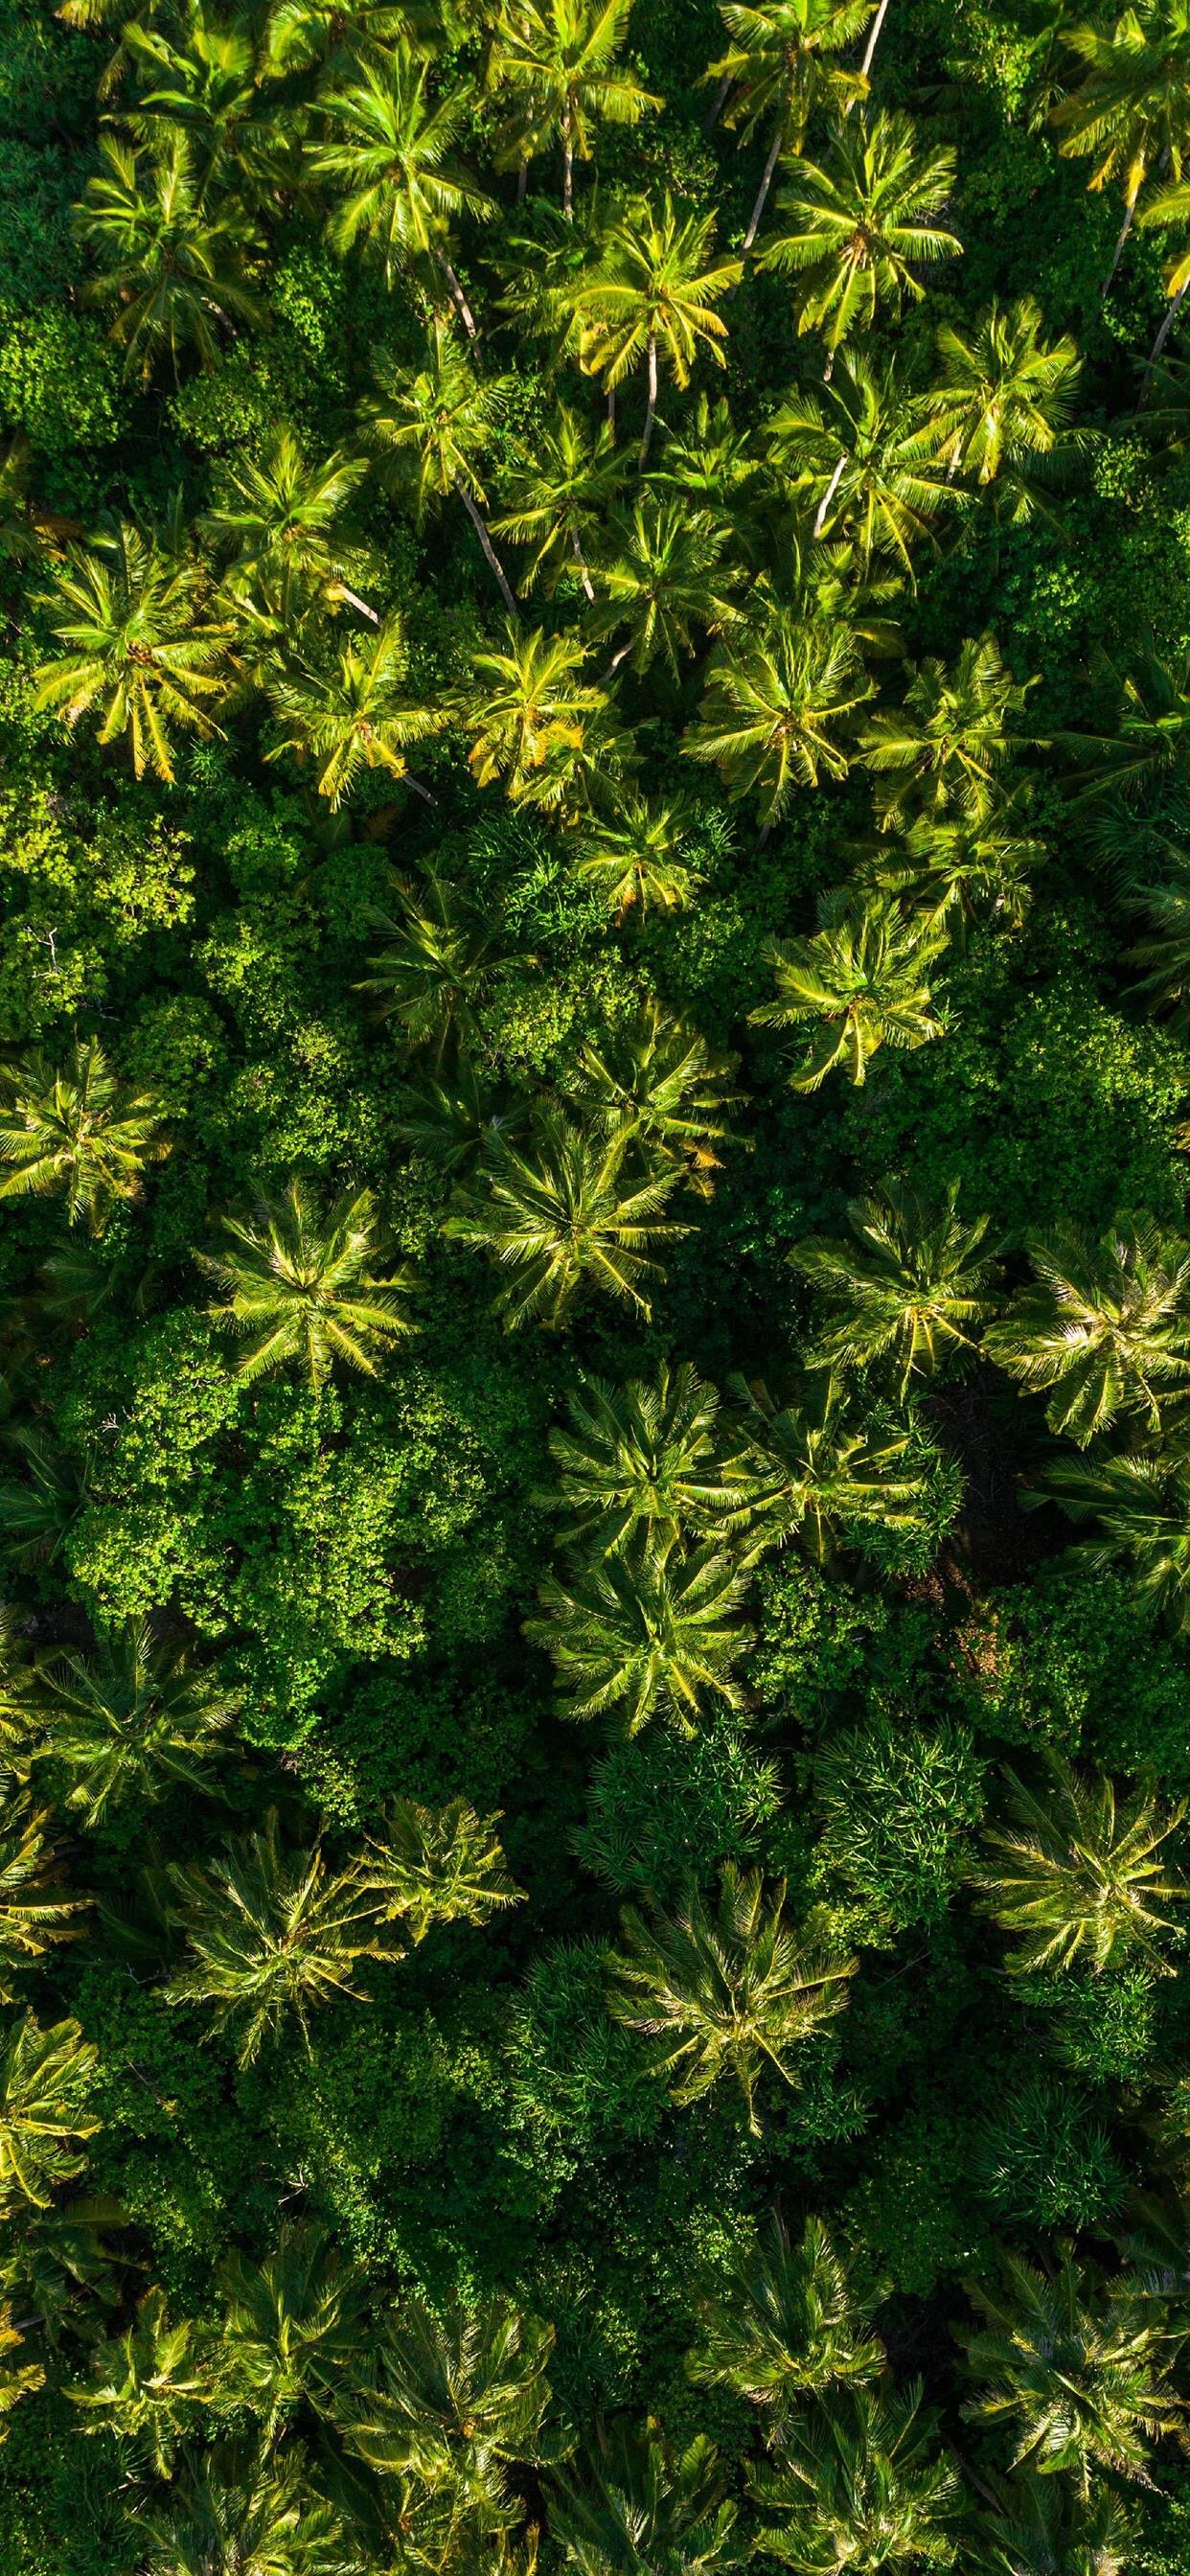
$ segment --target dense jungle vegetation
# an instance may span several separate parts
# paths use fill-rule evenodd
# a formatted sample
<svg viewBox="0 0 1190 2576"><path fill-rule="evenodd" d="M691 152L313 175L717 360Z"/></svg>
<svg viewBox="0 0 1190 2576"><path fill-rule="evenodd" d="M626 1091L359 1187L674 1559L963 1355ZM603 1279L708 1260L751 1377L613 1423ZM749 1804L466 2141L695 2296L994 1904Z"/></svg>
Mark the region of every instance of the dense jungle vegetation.
<svg viewBox="0 0 1190 2576"><path fill-rule="evenodd" d="M678 0L63 0L0 0L0 2394L1 2576L727 2576L755 2560L810 2576L1185 2576L1190 2560L1190 324L1189 0Z"/></svg>

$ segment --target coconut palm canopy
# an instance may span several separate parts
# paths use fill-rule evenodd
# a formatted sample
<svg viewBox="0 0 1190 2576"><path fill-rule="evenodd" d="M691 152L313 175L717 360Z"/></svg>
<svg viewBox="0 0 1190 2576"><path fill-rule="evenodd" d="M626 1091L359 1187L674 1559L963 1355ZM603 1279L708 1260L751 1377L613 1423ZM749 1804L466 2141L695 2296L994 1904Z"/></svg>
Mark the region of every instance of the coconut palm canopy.
<svg viewBox="0 0 1190 2576"><path fill-rule="evenodd" d="M0 2576L1118 2576L1188 2576L1190 2535L1190 0L0 0Z"/></svg>

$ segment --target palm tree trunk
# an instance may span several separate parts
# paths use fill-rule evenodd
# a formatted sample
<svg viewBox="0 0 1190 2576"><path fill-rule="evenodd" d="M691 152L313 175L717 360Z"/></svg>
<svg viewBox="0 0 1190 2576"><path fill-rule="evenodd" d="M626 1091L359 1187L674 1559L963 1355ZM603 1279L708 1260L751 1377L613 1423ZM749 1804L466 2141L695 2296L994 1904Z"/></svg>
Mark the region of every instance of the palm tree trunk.
<svg viewBox="0 0 1190 2576"><path fill-rule="evenodd" d="M880 0L869 29L868 39L861 67L861 77L867 80L890 0Z"/></svg>
<svg viewBox="0 0 1190 2576"><path fill-rule="evenodd" d="M529 166L527 155L520 160L518 172L516 204L520 207L524 204L527 193Z"/></svg>
<svg viewBox="0 0 1190 2576"><path fill-rule="evenodd" d="M373 624L378 626L380 622L378 612L374 609L344 582L339 582L338 587L343 599Z"/></svg>
<svg viewBox="0 0 1190 2576"><path fill-rule="evenodd" d="M820 536L832 501L847 462L847 455L845 450L840 455L818 509L813 526L812 535L816 539Z"/></svg>
<svg viewBox="0 0 1190 2576"><path fill-rule="evenodd" d="M619 648L606 668L602 676L603 685L611 680L632 650L632 638L630 638Z"/></svg>
<svg viewBox="0 0 1190 2576"><path fill-rule="evenodd" d="M785 118L779 121L773 138L758 194L752 212L742 247L742 256L746 257L752 246L759 226L785 137Z"/></svg>
<svg viewBox="0 0 1190 2576"><path fill-rule="evenodd" d="M1177 315L1190 289L1190 272L1186 280L1170 302L1147 361L1147 369L1152 370L1160 357Z"/></svg>
<svg viewBox="0 0 1190 2576"><path fill-rule="evenodd" d="M468 336L473 342L477 336L476 324L460 282L451 262L442 250L435 246L434 255L445 281L452 301L463 323Z"/></svg>
<svg viewBox="0 0 1190 2576"><path fill-rule="evenodd" d="M571 529L571 549L579 569L581 584L588 602L594 605L596 594L584 561L577 529Z"/></svg>
<svg viewBox="0 0 1190 2576"><path fill-rule="evenodd" d="M570 113L568 109L563 122L563 208L566 219L572 221L573 211L573 149Z"/></svg>
<svg viewBox="0 0 1190 2576"><path fill-rule="evenodd" d="M643 471L647 461L655 417L658 389L658 356L656 331L649 334L647 353L648 389L645 421L638 459L638 470Z"/></svg>
<svg viewBox="0 0 1190 2576"><path fill-rule="evenodd" d="M499 587L508 612L514 619L519 615L517 603L509 585L502 565L496 553L482 516L474 500L462 484L454 486L474 526L486 560Z"/></svg>
<svg viewBox="0 0 1190 2576"><path fill-rule="evenodd" d="M732 74L723 76L704 121L703 129L704 135L710 135L717 123L733 84Z"/></svg>
<svg viewBox="0 0 1190 2576"><path fill-rule="evenodd" d="M607 394L607 419L610 432L614 438L616 426L616 390L614 386L609 386Z"/></svg>
<svg viewBox="0 0 1190 2576"><path fill-rule="evenodd" d="M1134 219L1136 201L1134 196L1127 204L1124 221L1119 234L1111 264L1100 290L1101 301L1105 300L1114 280Z"/></svg>

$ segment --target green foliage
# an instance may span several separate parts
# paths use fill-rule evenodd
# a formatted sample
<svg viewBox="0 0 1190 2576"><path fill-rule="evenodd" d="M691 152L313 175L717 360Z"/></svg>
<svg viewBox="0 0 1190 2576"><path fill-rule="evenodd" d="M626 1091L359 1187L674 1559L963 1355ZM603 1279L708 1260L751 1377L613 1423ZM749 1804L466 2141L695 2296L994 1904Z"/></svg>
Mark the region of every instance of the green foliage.
<svg viewBox="0 0 1190 2576"><path fill-rule="evenodd" d="M24 2576L725 2576L760 2556L820 2576L1183 2576L1188 2338L1185 1932L1190 1496L1186 1401L1190 492L1186 307L1190 46L1183 0L1081 18L1048 0L280 0L263 10L0 0L0 2199L0 2565Z"/></svg>
<svg viewBox="0 0 1190 2576"><path fill-rule="evenodd" d="M885 1924L898 1931L910 1923L934 1920L945 1910L968 1863L971 1831L983 1811L982 1769L969 1729L944 1719L936 1728L894 1725L886 1719L862 1730L840 1730L832 1735L815 1760L815 1799L824 1822L818 1857L828 1883L838 1882L865 1925Z"/></svg>
<svg viewBox="0 0 1190 2576"><path fill-rule="evenodd" d="M7 422L24 430L35 448L53 456L72 449L109 447L125 424L118 361L95 322L52 305L14 318L0 337L0 410Z"/></svg>

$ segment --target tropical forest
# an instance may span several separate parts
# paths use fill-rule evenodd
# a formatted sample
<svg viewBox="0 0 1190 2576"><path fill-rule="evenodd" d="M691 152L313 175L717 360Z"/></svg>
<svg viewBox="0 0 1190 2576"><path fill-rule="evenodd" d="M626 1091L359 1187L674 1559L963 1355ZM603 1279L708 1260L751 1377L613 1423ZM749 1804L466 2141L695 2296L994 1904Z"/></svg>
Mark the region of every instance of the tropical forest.
<svg viewBox="0 0 1190 2576"><path fill-rule="evenodd" d="M0 2576L1190 2576L1190 0L0 0Z"/></svg>

